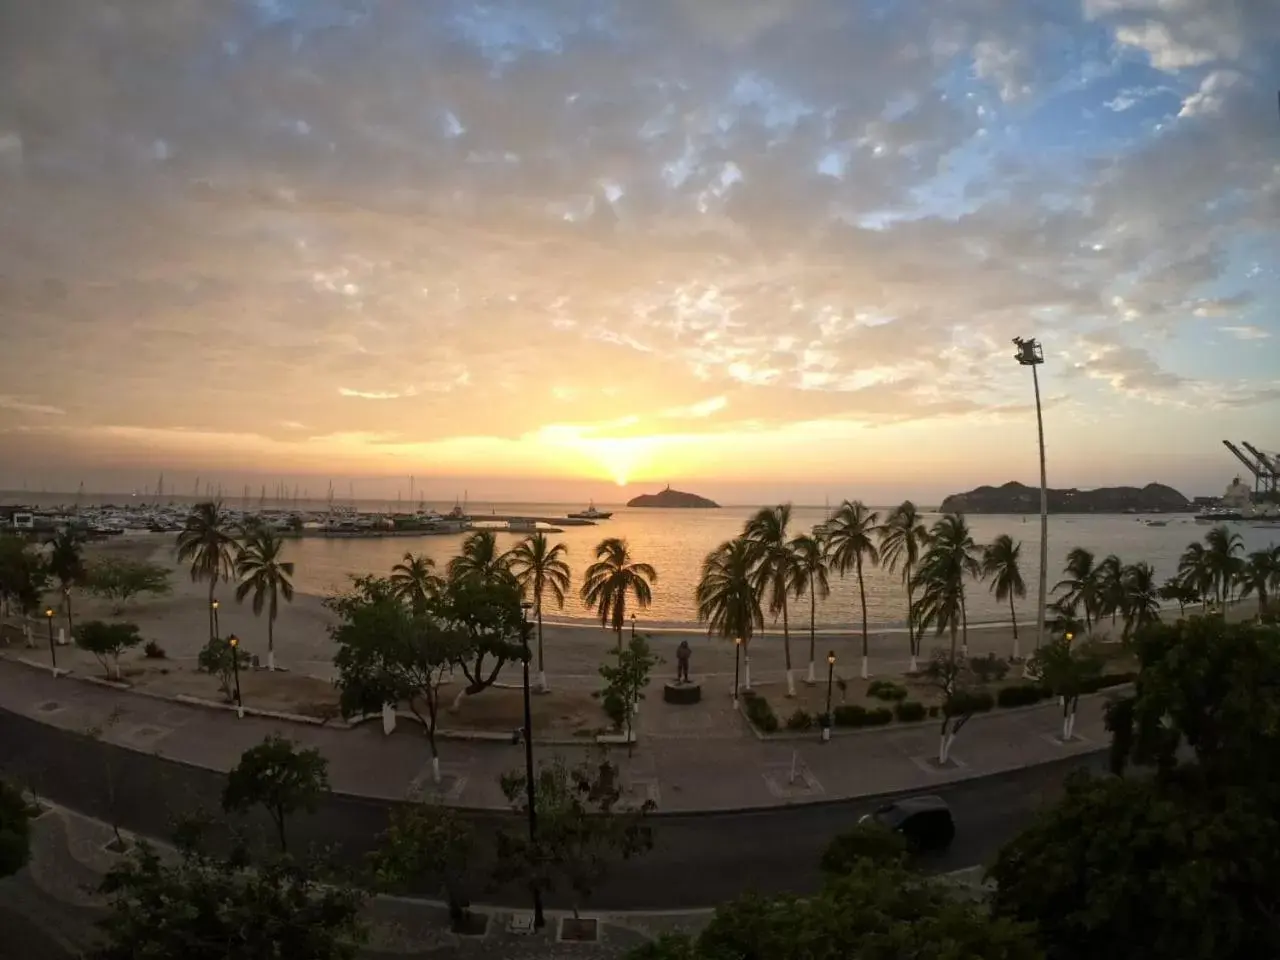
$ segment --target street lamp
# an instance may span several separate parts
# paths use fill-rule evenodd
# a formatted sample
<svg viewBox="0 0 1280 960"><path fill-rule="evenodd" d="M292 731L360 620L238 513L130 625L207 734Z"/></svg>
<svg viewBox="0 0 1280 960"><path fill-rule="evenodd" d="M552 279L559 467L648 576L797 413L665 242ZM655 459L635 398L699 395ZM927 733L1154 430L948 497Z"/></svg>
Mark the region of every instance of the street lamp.
<svg viewBox="0 0 1280 960"><path fill-rule="evenodd" d="M531 657L529 642L530 627L528 615L533 603L526 600L521 603L522 614L521 633L523 648L523 690L527 812L530 845L536 853L537 848L536 793L533 757L529 665ZM538 881L531 882L534 908L534 927L541 930L545 925L541 892Z"/></svg>
<svg viewBox="0 0 1280 960"><path fill-rule="evenodd" d="M735 638L735 669L733 695L734 707L737 708L739 699L739 683L741 650L743 641L741 636Z"/></svg>
<svg viewBox="0 0 1280 960"><path fill-rule="evenodd" d="M1068 630L1064 636L1066 642L1069 647L1074 638L1074 634Z"/></svg>
<svg viewBox="0 0 1280 960"><path fill-rule="evenodd" d="M826 704L822 733L823 742L829 741L832 719L831 715L832 709L832 687L834 667L836 657L833 651L829 651L827 656L828 668L828 678Z"/></svg>
<svg viewBox="0 0 1280 960"><path fill-rule="evenodd" d="M239 639L236 635L232 634L227 641L230 648L233 665L235 688L235 696L237 708L237 717L243 718L243 707L241 694L238 664L238 649Z"/></svg>
<svg viewBox="0 0 1280 960"><path fill-rule="evenodd" d="M53 674L56 678L57 673L56 652L53 634L53 624L54 610L50 607L45 609L48 631L48 638Z"/></svg>
<svg viewBox="0 0 1280 960"><path fill-rule="evenodd" d="M220 635L220 630L218 618L219 601L215 599L210 603L211 611L211 615L213 627L213 636L216 637Z"/></svg>
<svg viewBox="0 0 1280 960"><path fill-rule="evenodd" d="M636 634L636 622L637 618L635 613L633 611L630 616L631 634L630 638L634 642Z"/></svg>
<svg viewBox="0 0 1280 960"><path fill-rule="evenodd" d="M1040 560L1036 644L1037 650L1043 642L1045 626L1045 610L1047 590L1047 559L1048 555L1047 534L1047 480L1043 421L1037 369L1044 361L1041 346L1037 340L1014 337L1013 341L1017 348L1015 358L1020 365L1031 367L1036 406L1039 447L1040 479ZM1015 648L1015 658L1018 652Z"/></svg>

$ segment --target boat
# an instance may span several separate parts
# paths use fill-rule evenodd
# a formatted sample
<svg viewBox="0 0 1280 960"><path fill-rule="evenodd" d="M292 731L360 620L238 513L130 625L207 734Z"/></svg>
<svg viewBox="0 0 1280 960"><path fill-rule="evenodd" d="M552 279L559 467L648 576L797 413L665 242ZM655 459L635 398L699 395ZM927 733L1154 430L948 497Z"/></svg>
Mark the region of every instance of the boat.
<svg viewBox="0 0 1280 960"><path fill-rule="evenodd" d="M1151 527L1162 527L1167 525L1168 521L1166 520L1157 520L1149 519L1144 521L1146 526Z"/></svg>
<svg viewBox="0 0 1280 960"><path fill-rule="evenodd" d="M1243 513L1238 510L1227 508L1211 508L1195 516L1196 522L1209 522L1214 523L1238 521L1243 520Z"/></svg>
<svg viewBox="0 0 1280 960"><path fill-rule="evenodd" d="M608 519L613 515L612 512L604 512L596 509L593 500L586 510L576 512L568 513L566 518L573 519L596 520L604 520Z"/></svg>

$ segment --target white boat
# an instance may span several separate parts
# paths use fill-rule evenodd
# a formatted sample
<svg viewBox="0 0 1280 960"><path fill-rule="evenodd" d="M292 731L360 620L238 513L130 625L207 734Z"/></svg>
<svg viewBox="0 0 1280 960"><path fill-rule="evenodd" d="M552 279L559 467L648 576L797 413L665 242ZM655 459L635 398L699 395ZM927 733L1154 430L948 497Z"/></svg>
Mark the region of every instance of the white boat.
<svg viewBox="0 0 1280 960"><path fill-rule="evenodd" d="M612 512L604 512L596 509L592 500L589 506L586 510L576 512L568 513L567 517L571 519L598 520L603 520L608 519L613 515Z"/></svg>

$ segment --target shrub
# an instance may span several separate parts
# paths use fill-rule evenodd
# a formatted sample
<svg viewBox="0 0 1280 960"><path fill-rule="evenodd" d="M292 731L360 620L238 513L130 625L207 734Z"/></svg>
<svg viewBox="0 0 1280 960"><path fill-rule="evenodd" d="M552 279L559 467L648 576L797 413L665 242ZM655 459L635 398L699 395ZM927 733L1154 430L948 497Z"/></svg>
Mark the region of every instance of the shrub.
<svg viewBox="0 0 1280 960"><path fill-rule="evenodd" d="M940 714L940 710L939 706L935 705L930 705L927 712L929 718L937 718Z"/></svg>
<svg viewBox="0 0 1280 960"><path fill-rule="evenodd" d="M898 722L917 722L923 720L926 715L926 706L921 702L909 700L904 700L897 703L893 709Z"/></svg>
<svg viewBox="0 0 1280 960"><path fill-rule="evenodd" d="M152 640L146 642L143 649L144 657L148 659L165 659L167 655L165 650L156 641Z"/></svg>
<svg viewBox="0 0 1280 960"><path fill-rule="evenodd" d="M1009 662L990 653L983 657L976 657L970 658L969 667L981 683L987 683L1004 679L1009 670Z"/></svg>
<svg viewBox="0 0 1280 960"><path fill-rule="evenodd" d="M626 705L623 698L617 691L610 689L602 691L597 691L604 711L615 728L621 729L626 721Z"/></svg>
<svg viewBox="0 0 1280 960"><path fill-rule="evenodd" d="M835 707L833 711L833 717L834 725L838 727L862 727L867 725L867 709L859 704L849 704Z"/></svg>
<svg viewBox="0 0 1280 960"><path fill-rule="evenodd" d="M779 721L771 706L766 699L753 692L747 692L743 698L744 709L749 720L759 731L766 733L775 733L779 728Z"/></svg>
<svg viewBox="0 0 1280 960"><path fill-rule="evenodd" d="M867 726L877 726L889 724L893 721L894 713L889 707L877 707L867 712L865 722Z"/></svg>
<svg viewBox="0 0 1280 960"><path fill-rule="evenodd" d="M834 875L842 875L849 872L859 860L868 861L877 865L900 863L907 854L906 842L902 835L875 823L857 824L850 830L837 835L830 841L821 858L820 865L823 872Z"/></svg>
<svg viewBox="0 0 1280 960"><path fill-rule="evenodd" d="M120 680L119 658L124 651L141 644L142 640L137 625L130 623L110 623L96 620L83 622L75 627L73 634L77 646L93 654L103 666L104 672L109 678Z"/></svg>
<svg viewBox="0 0 1280 960"><path fill-rule="evenodd" d="M995 706L995 699L989 691L956 691L951 700L951 712L952 716L989 712Z"/></svg>
<svg viewBox="0 0 1280 960"><path fill-rule="evenodd" d="M785 725L787 730L798 731L808 730L813 726L814 718L808 713L802 709L797 709L787 720Z"/></svg>
<svg viewBox="0 0 1280 960"><path fill-rule="evenodd" d="M1031 683L1024 683L1003 688L998 693L996 699L998 706L1002 708L1019 707L1038 703L1048 695L1047 690L1039 684Z"/></svg>
<svg viewBox="0 0 1280 960"><path fill-rule="evenodd" d="M893 682L885 680L873 680L869 685L867 691L869 696L880 700L893 702L905 700L908 694L907 688Z"/></svg>

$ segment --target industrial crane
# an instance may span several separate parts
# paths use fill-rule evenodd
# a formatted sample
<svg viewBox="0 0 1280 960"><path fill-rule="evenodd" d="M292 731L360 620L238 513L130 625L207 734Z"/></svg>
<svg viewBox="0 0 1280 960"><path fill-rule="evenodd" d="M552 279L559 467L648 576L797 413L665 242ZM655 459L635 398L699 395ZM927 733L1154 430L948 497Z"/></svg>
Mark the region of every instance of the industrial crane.
<svg viewBox="0 0 1280 960"><path fill-rule="evenodd" d="M1261 454L1247 441L1244 445L1257 457L1256 461L1245 455L1235 444L1228 440L1223 440L1224 444L1245 467L1254 478L1254 494L1268 493L1275 494L1280 484L1280 471L1265 456Z"/></svg>

